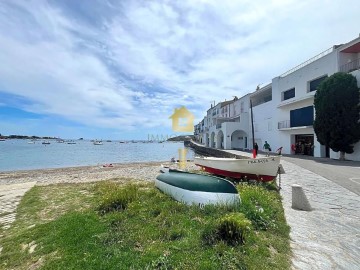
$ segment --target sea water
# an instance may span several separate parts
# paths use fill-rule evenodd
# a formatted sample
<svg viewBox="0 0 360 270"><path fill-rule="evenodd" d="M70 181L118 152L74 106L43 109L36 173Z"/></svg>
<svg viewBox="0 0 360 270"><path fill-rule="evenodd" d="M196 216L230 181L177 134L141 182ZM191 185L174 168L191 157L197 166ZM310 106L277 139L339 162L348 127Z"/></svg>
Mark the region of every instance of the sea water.
<svg viewBox="0 0 360 270"><path fill-rule="evenodd" d="M25 140L11 139L12 140L0 141L0 171L23 170L33 169L56 168L105 164L112 163L152 162L153 161L170 161L172 157L179 160L179 149L185 148L182 142L145 143L141 142L135 143L131 142L125 143L120 143L119 141L103 142L103 145L94 145L92 141L82 140L75 141L77 144L58 143L54 140L50 140L50 144L42 144L41 139L32 144L28 144L29 140ZM187 159L193 160L194 153L191 149L187 148Z"/></svg>

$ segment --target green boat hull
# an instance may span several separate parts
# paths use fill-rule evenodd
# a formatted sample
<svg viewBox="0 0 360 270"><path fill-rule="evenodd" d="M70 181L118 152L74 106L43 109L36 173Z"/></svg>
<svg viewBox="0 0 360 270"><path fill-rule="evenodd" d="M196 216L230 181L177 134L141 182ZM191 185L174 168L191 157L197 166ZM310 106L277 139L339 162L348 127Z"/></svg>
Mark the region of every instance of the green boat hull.
<svg viewBox="0 0 360 270"><path fill-rule="evenodd" d="M178 171L169 171L158 176L155 182L156 187L176 200L190 205L195 204L201 206L209 204L240 204L240 197L234 185L230 182L222 178L211 176Z"/></svg>

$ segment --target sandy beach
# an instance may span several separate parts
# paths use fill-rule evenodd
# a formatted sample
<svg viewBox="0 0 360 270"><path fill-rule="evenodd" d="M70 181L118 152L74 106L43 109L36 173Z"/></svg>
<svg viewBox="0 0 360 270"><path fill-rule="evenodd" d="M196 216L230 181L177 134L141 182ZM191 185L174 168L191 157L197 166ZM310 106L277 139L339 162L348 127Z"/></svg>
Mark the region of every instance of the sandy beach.
<svg viewBox="0 0 360 270"><path fill-rule="evenodd" d="M0 185L24 183L37 181L37 185L45 185L61 183L72 183L91 182L111 179L116 178L131 178L144 181L154 181L159 172L161 164L177 168L177 164L166 162L149 162L145 163L113 164L113 167L103 167L103 165L74 167L50 169L29 170L0 172ZM187 162L187 169L192 170L198 169L193 162Z"/></svg>

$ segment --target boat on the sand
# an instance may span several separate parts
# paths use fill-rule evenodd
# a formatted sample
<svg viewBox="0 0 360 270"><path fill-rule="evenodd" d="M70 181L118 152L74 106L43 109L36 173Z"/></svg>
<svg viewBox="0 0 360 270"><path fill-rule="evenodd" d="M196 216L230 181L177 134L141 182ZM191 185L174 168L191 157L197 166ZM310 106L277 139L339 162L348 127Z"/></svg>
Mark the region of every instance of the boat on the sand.
<svg viewBox="0 0 360 270"><path fill-rule="evenodd" d="M196 165L202 167L206 171L213 174L227 177L236 178L238 179L243 178L252 179L265 182L272 181L277 175L281 156L271 156L269 157L250 159L221 158L211 157L195 157L194 161Z"/></svg>
<svg viewBox="0 0 360 270"><path fill-rule="evenodd" d="M240 197L236 188L231 182L221 178L209 175L191 173L183 171L173 170L170 169L168 172L158 175L155 181L155 186L166 194L170 195L171 197L180 202L190 205L195 204L201 207L208 204L229 205L240 204Z"/></svg>

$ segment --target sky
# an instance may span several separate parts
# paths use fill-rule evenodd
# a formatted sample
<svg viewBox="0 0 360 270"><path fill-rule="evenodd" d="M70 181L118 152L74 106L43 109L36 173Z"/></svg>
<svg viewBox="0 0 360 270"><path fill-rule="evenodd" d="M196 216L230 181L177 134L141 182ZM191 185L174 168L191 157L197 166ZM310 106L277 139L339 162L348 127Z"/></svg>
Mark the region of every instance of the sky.
<svg viewBox="0 0 360 270"><path fill-rule="evenodd" d="M57 0L0 0L0 133L4 135L12 134L96 139L136 139L145 140L152 136L171 136L181 134L173 131L170 117L176 108L184 106L195 116L195 123L202 120L211 103L233 99L254 91L259 84L265 85L277 76L336 44L346 43L360 35L360 0L285 1L209 0L159 0L155 1L133 0L93 0L89 1Z"/></svg>

